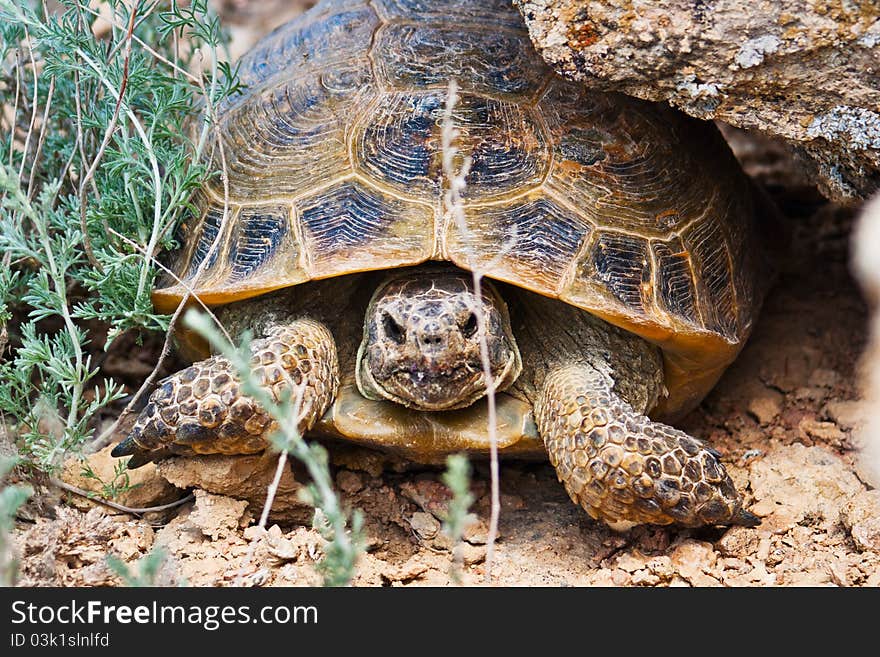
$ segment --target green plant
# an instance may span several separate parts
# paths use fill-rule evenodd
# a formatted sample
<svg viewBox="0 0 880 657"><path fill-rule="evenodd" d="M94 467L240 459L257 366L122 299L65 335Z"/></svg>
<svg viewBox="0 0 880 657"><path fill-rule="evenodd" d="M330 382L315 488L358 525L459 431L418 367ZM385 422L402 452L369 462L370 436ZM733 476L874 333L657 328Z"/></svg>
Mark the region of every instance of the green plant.
<svg viewBox="0 0 880 657"><path fill-rule="evenodd" d="M206 0L194 0L186 5L158 0L108 1L112 16L107 33L98 38L97 12L81 0L62 0L51 14L43 3L23 0L0 0L0 254L0 405L0 419L13 425L22 456L37 468L52 471L69 451L77 449L93 435L94 415L124 394L118 383L100 379L89 350L96 340L95 325L106 329L105 350L123 331L167 331L170 319L153 311L149 293L157 273L156 254L174 245L174 227L190 209L190 196L212 171L213 107L238 89L235 72L220 60L225 37ZM2 360L7 334L11 354Z"/></svg>
<svg viewBox="0 0 880 657"><path fill-rule="evenodd" d="M466 454L452 454L447 457L446 462L447 468L442 476L442 480L450 490L452 494L442 526L442 530L453 544L453 561L450 573L454 581L460 583L461 549L461 544L465 529L475 519L474 515L468 512L475 499L470 490L471 467Z"/></svg>
<svg viewBox="0 0 880 657"><path fill-rule="evenodd" d="M251 370L250 334L243 335L239 347L234 347L219 330L212 319L194 310L189 310L183 321L206 338L216 352L221 354L230 362L237 374L244 392L260 404L278 424L278 431L270 437L271 444L281 452L277 472L259 523L261 527L265 526L274 493L289 454L304 464L312 481L302 492L305 502L316 508L313 524L327 542L323 549L325 557L318 564L326 586L342 586L348 584L353 576L358 557L364 548L362 529L363 520L359 511L349 512L342 507L333 488L333 482L329 467L327 451L320 444L306 442L299 431L298 422L302 393L292 381L288 381L292 395L277 403L269 392L258 383Z"/></svg>
<svg viewBox="0 0 880 657"><path fill-rule="evenodd" d="M15 515L20 507L33 493L32 489L26 485L6 485L0 491L0 586L11 586L15 584L18 568L18 564L9 537L14 521ZM0 458L0 482L4 481L17 462L16 458Z"/></svg>
<svg viewBox="0 0 880 657"><path fill-rule="evenodd" d="M110 568L123 582L128 587L149 587L156 586L160 571L168 556L166 550L161 547L156 547L136 562L136 566L133 570L122 560L110 553L106 557L107 564Z"/></svg>
<svg viewBox="0 0 880 657"><path fill-rule="evenodd" d="M114 464L113 478L109 481L105 481L96 473L88 462L84 460L82 464L81 476L87 479L91 479L98 482L101 486L101 497L108 500L115 500L126 493L142 485L143 484L131 484L130 479L129 472L127 468L128 459L119 459Z"/></svg>

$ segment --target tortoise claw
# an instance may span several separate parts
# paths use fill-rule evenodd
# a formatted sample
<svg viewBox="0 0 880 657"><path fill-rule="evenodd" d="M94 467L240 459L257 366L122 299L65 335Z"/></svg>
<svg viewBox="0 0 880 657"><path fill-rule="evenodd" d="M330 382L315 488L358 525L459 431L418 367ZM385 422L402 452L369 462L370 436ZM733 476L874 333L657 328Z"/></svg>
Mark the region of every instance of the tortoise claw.
<svg viewBox="0 0 880 657"><path fill-rule="evenodd" d="M111 452L111 456L116 458L134 455L137 449L137 446L132 436L128 436L124 440L114 447L114 448Z"/></svg>
<svg viewBox="0 0 880 657"><path fill-rule="evenodd" d="M749 527L758 527L762 522L761 518L744 509L740 509L739 511L731 521L731 524Z"/></svg>

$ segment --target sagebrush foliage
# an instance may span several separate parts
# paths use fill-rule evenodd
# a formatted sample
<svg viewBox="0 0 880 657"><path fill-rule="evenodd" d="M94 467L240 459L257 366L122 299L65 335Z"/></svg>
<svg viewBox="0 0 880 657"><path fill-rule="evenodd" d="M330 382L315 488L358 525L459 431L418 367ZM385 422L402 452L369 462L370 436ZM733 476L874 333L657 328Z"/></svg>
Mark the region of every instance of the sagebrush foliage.
<svg viewBox="0 0 880 657"><path fill-rule="evenodd" d="M5 327L15 313L25 321L9 330L11 347L0 361L0 411L20 437L19 451L35 466L48 471L58 465L61 456L91 436L94 414L123 394L116 383L97 380L98 371L89 358L86 322L100 322L108 327L107 344L128 330L167 330L169 318L154 312L149 293L157 273L155 255L173 246L173 228L188 208L192 192L211 172L206 168L212 142L209 108L237 89L234 72L219 60L224 38L218 18L209 12L206 0L197 0L182 7L176 3L142 0L134 5L111 0L112 21L106 30L85 1L61 0L61 9L48 14L41 2L0 0L0 121L0 326Z"/></svg>
<svg viewBox="0 0 880 657"><path fill-rule="evenodd" d="M161 577L161 570L168 557L167 551L163 547L159 546L154 548L131 566L111 553L106 556L106 561L111 570L120 578L125 586L138 588L145 587L154 587L158 585Z"/></svg>
<svg viewBox="0 0 880 657"><path fill-rule="evenodd" d="M461 542L468 525L473 522L477 517L468 511L476 499L470 489L471 473L471 466L466 454L460 453L447 456L446 463L447 468L442 477L442 481L449 489L452 494L442 526L442 530L453 543L453 559L450 569L451 578L457 583L461 583L460 569L462 560L461 549Z"/></svg>

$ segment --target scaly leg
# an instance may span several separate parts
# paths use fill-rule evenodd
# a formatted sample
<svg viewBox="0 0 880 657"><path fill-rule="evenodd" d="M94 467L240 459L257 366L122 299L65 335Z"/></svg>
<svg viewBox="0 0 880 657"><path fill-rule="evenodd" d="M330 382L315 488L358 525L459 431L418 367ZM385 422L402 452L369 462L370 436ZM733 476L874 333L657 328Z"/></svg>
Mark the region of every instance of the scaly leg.
<svg viewBox="0 0 880 657"><path fill-rule="evenodd" d="M636 412L613 391L613 382L586 363L558 368L548 375L535 408L537 426L559 478L574 501L578 503L594 518L613 523L623 522L665 525L674 523L682 526L723 525L756 526L761 520L742 508L743 500L718 458L718 454L684 432L654 421Z"/></svg>
<svg viewBox="0 0 880 657"><path fill-rule="evenodd" d="M149 402L140 414L129 436L111 452L114 457L132 455L127 467L136 468L150 461L176 454L248 454L263 451L268 445L267 438L278 426L264 409L241 391L239 378L228 360L221 356L213 356L164 379L150 397ZM265 337L252 342L252 371L258 382L269 390L276 402L296 395L299 387L305 382L299 417L299 430L303 433L309 430L328 408L337 393L339 382L339 368L335 344L329 330L321 323L307 319L300 319L285 325L271 326Z"/></svg>

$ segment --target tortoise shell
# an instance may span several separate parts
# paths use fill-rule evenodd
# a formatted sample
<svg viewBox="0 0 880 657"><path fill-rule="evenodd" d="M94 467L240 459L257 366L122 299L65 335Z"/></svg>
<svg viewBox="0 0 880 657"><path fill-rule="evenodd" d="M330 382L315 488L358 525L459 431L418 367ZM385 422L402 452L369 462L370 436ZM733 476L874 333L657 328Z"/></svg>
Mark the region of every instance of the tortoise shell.
<svg viewBox="0 0 880 657"><path fill-rule="evenodd" d="M244 92L224 104L218 115L222 147L216 149L214 164L228 173L228 197L219 176L205 185L196 202L201 212L183 227L182 245L172 269L176 277L153 292L157 309L170 312L191 289L207 304L223 304L316 279L442 260L468 269L474 261L485 275L570 303L658 345L664 353L669 396L654 414L670 419L696 405L738 353L752 326L761 299L762 258L753 223L757 205L750 184L716 128L662 106L619 95L599 93L557 76L536 53L510 0L376 0L372 2L326 1L264 38L239 63ZM454 110L458 151L472 159L464 193L465 235L444 211L441 160L442 120L451 77L458 82L460 98Z"/></svg>

